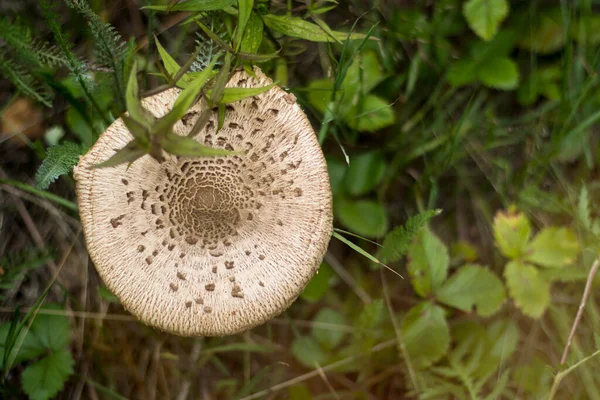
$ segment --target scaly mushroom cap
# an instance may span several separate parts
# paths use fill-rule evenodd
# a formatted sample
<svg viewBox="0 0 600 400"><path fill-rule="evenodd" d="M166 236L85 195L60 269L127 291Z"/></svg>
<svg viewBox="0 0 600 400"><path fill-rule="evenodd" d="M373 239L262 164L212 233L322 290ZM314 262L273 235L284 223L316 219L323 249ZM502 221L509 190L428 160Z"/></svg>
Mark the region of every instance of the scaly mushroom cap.
<svg viewBox="0 0 600 400"><path fill-rule="evenodd" d="M80 213L89 252L102 279L126 309L151 326L184 336L212 336L238 333L263 323L284 311L300 294L320 265L332 232L331 193L325 160L311 125L291 94L275 87L262 94L228 106L223 127L218 133L216 112L196 138L201 144L242 152L238 155L225 157L181 158L166 154L166 160L161 163L146 155L132 164L100 169L88 168L109 158L133 138L119 118L114 122L75 168ZM172 89L144 100L144 106L160 118L171 109L180 90ZM273 82L256 68L256 79L243 72L236 72L227 86L260 87ZM207 105L202 98L173 129L177 134L186 135Z"/></svg>

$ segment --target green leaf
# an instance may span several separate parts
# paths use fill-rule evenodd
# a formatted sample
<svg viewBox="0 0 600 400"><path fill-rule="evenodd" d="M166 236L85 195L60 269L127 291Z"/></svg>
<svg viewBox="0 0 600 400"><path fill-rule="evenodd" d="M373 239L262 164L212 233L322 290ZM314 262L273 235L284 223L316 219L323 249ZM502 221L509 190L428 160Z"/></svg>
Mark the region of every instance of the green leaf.
<svg viewBox="0 0 600 400"><path fill-rule="evenodd" d="M437 292L447 277L449 262L449 255L446 247L428 228L424 227L417 234L414 238L409 248L408 254L409 262L407 266L413 288L418 295L422 297L426 297Z"/></svg>
<svg viewBox="0 0 600 400"><path fill-rule="evenodd" d="M477 63L469 58L465 58L451 64L447 74L447 78L449 82L454 86L458 87L470 84L477 80Z"/></svg>
<svg viewBox="0 0 600 400"><path fill-rule="evenodd" d="M496 245L501 252L505 257L513 259L518 258L523 254L531 236L531 228L530 223L525 215L511 208L507 212L499 211L494 218L493 228Z"/></svg>
<svg viewBox="0 0 600 400"><path fill-rule="evenodd" d="M348 246L355 251L371 261L377 264L381 264L379 260L366 251L364 250L359 246L355 244L334 230L332 236L336 238Z"/></svg>
<svg viewBox="0 0 600 400"><path fill-rule="evenodd" d="M128 130L138 143L146 145L149 144L149 132L148 128L129 116L124 114L121 118L124 124Z"/></svg>
<svg viewBox="0 0 600 400"><path fill-rule="evenodd" d="M347 168L348 167L346 163L330 157L326 157L327 166L329 175L331 190L333 195L338 194L342 188L343 183Z"/></svg>
<svg viewBox="0 0 600 400"><path fill-rule="evenodd" d="M116 166L125 163L131 163L143 156L147 153L146 151L137 147L137 146L134 140L124 147L116 152L116 153L107 160L101 163L91 166L90 169L110 167Z"/></svg>
<svg viewBox="0 0 600 400"><path fill-rule="evenodd" d="M525 259L531 262L545 267L558 268L564 267L573 263L576 259L579 252L579 244L576 236L574 232L566 228L552 227L548 227L538 233L527 247Z"/></svg>
<svg viewBox="0 0 600 400"><path fill-rule="evenodd" d="M517 66L513 61L505 57L488 60L477 67L477 76L481 81L485 85L492 88L502 90L511 90L517 88L519 81L519 71Z"/></svg>
<svg viewBox="0 0 600 400"><path fill-rule="evenodd" d="M484 317L491 316L499 310L506 297L506 293L502 281L488 269L477 265L465 265L458 270L450 279L446 281L436 293L437 300L445 304L459 309L465 312L471 312L476 306L476 313Z"/></svg>
<svg viewBox="0 0 600 400"><path fill-rule="evenodd" d="M346 199L339 199L336 203L336 215L344 226L356 234L369 238L378 238L383 236L387 232L388 226L388 219L386 210L381 203L371 200L359 200L355 201Z"/></svg>
<svg viewBox="0 0 600 400"><path fill-rule="evenodd" d="M547 54L555 52L559 50L565 45L567 38L567 34L566 27L563 21L563 16L561 7L549 8L533 15L533 21L528 21L524 28L519 45L523 48L536 53Z"/></svg>
<svg viewBox="0 0 600 400"><path fill-rule="evenodd" d="M143 123L146 119L143 110L139 97L139 91L137 79L137 64L135 61L132 66L126 90L126 104L130 117L139 123ZM157 43L158 46L158 40Z"/></svg>
<svg viewBox="0 0 600 400"><path fill-rule="evenodd" d="M225 57L225 61L223 66L219 72L215 80L215 83L209 97L210 102L214 105L222 105L221 101L224 95L225 86L228 80L231 67L232 57L232 53L227 53ZM224 107L219 107L219 124L218 131L222 126L222 119L224 119L221 109L224 111Z"/></svg>
<svg viewBox="0 0 600 400"><path fill-rule="evenodd" d="M588 46L592 46L600 44L600 17L597 13L593 14L582 15L580 19L576 21L572 28L572 35L574 39L580 43Z"/></svg>
<svg viewBox="0 0 600 400"><path fill-rule="evenodd" d="M222 104L227 104L242 100L246 98L258 95L267 91L274 87L276 83L272 83L272 84L265 86L253 88L233 87L228 87L224 88L223 96L220 102Z"/></svg>
<svg viewBox="0 0 600 400"><path fill-rule="evenodd" d="M412 364L420 368L426 368L439 360L447 353L450 343L450 334L445 315L444 310L440 307L429 302L423 302L410 309L401 322L401 331L403 340L409 355Z"/></svg>
<svg viewBox="0 0 600 400"><path fill-rule="evenodd" d="M73 369L74 361L71 354L68 350L61 350L53 353L38 362L28 366L22 373L22 388L31 400L45 400L53 398L64 386L65 383L73 373Z"/></svg>
<svg viewBox="0 0 600 400"><path fill-rule="evenodd" d="M581 188L578 201L577 214L579 220L587 230L591 230L593 225L589 205L589 195L587 187L584 184Z"/></svg>
<svg viewBox="0 0 600 400"><path fill-rule="evenodd" d="M237 52L240 48L241 43L245 32L246 26L251 16L254 0L238 0L238 24L234 36L234 47Z"/></svg>
<svg viewBox="0 0 600 400"><path fill-rule="evenodd" d="M383 319L385 310L383 299L375 299L364 307L359 315L355 324L354 337L355 344L358 345L361 350L366 350L372 347L378 338L372 332L377 330Z"/></svg>
<svg viewBox="0 0 600 400"><path fill-rule="evenodd" d="M323 329L316 323L312 328L312 334L324 349L330 351L334 349L339 345L346 334L346 333L343 329L336 330L334 326L329 329ZM330 308L322 308L317 315L313 318L313 322L336 325L346 325L346 320L342 314Z"/></svg>
<svg viewBox="0 0 600 400"><path fill-rule="evenodd" d="M180 69L179 65L164 48L161 44L159 40L155 36L155 44L157 48L162 61L165 68L169 74L171 79L175 77ZM185 83L183 77L180 81L180 83ZM179 87L184 88L188 85L183 85Z"/></svg>
<svg viewBox="0 0 600 400"><path fill-rule="evenodd" d="M344 180L346 188L351 195L356 196L360 196L368 193L376 187L380 182L384 175L386 166L385 160L382 153L378 151L371 151L351 158L350 164Z"/></svg>
<svg viewBox="0 0 600 400"><path fill-rule="evenodd" d="M43 346L35 335L31 333L31 331L24 327L19 334L15 341L15 345L11 350L9 357L5 357L8 359L14 357L14 364L18 364L35 358L43 354L47 351L47 348ZM0 324L0 370L4 371L4 362L8 336L11 325L11 322L8 322ZM21 344L19 348L19 343Z"/></svg>
<svg viewBox="0 0 600 400"><path fill-rule="evenodd" d="M411 217L407 221L405 225L397 227L386 236L383 244L383 248L379 251L378 255L383 263L398 261L408 252L411 242L420 229L426 225L430 219L440 214L443 210L437 209L435 210L428 210Z"/></svg>
<svg viewBox="0 0 600 400"><path fill-rule="evenodd" d="M171 133L163 137L159 138L159 145L167 152L178 156L187 157L214 156L228 156L236 153L224 149L208 147L200 144L199 142L192 138L185 136L180 136L174 133Z"/></svg>
<svg viewBox="0 0 600 400"><path fill-rule="evenodd" d="M324 261L319 268L317 272L310 281L300 296L303 299L309 302L313 303L319 300L329 291L331 278L335 277L335 274L331 267Z"/></svg>
<svg viewBox="0 0 600 400"><path fill-rule="evenodd" d="M249 21L248 21L245 33L242 38L241 42L240 51L246 53L253 54L257 52L259 48L263 38L263 33L264 25L262 20L256 12L252 12Z"/></svg>
<svg viewBox="0 0 600 400"><path fill-rule="evenodd" d="M36 188L41 189L46 189L60 176L70 173L75 165L78 163L81 152L81 147L73 142L65 142L62 144L48 148L46 157L43 161L36 174Z"/></svg>
<svg viewBox="0 0 600 400"><path fill-rule="evenodd" d="M69 319L64 315L54 315L42 313L38 313L30 327L31 331L37 338L42 346L53 351L58 351L70 345L72 333ZM47 305L42 308L42 310L49 310L60 311L64 309L56 305Z"/></svg>
<svg viewBox="0 0 600 400"><path fill-rule="evenodd" d="M528 264L517 261L512 261L506 266L504 274L509 292L511 297L524 314L534 318L539 318L545 311L550 301L550 286L548 282L541 277L535 267Z"/></svg>
<svg viewBox="0 0 600 400"><path fill-rule="evenodd" d="M343 32L331 31L331 34L327 32L317 25L313 23L304 20L298 17L286 16L279 16L271 14L267 14L262 16L264 23L271 29L279 32L287 36L297 38L303 39L315 42L328 42L343 41L347 39L356 40L365 38L365 34L355 33L350 34Z"/></svg>
<svg viewBox="0 0 600 400"><path fill-rule="evenodd" d="M305 336L294 340L291 347L291 352L299 363L308 368L314 369L318 365L323 366L327 360L327 356L317 341L312 336Z"/></svg>
<svg viewBox="0 0 600 400"><path fill-rule="evenodd" d="M496 34L501 23L507 16L509 12L509 5L507 0L468 0L463 6L463 14L469 26L478 36L487 41L491 40Z"/></svg>
<svg viewBox="0 0 600 400"><path fill-rule="evenodd" d="M375 95L370 94L365 96L354 106L350 108L344 117L345 122L352 128L362 132L373 132L384 128L394 124L395 120L394 108L385 100Z"/></svg>
<svg viewBox="0 0 600 400"><path fill-rule="evenodd" d="M213 58L208 66L192 81L189 84L179 95L175 101L172 110L157 121L152 128L153 133L163 134L171 130L174 124L181 119L192 105L204 87L211 74L217 58Z"/></svg>
<svg viewBox="0 0 600 400"><path fill-rule="evenodd" d="M172 6L169 4L165 5L161 5L147 6L141 8L143 9L149 9L161 11L206 11L221 10L232 5L236 0L189 0L187 1L182 1Z"/></svg>

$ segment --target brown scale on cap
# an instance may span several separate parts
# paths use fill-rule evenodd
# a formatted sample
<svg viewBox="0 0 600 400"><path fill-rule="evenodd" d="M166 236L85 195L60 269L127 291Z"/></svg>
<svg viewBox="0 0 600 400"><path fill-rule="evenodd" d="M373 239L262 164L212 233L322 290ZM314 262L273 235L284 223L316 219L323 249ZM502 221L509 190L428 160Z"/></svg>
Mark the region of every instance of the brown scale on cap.
<svg viewBox="0 0 600 400"><path fill-rule="evenodd" d="M185 158L165 154L165 162L159 163L147 155L132 164L100 169L88 168L109 158L133 138L120 119L111 125L75 169L79 206L89 252L101 277L126 308L144 322L160 329L185 336L214 336L238 333L263 323L284 311L302 291L320 264L332 232L331 194L325 161L313 129L292 96L275 86L267 92L238 102L227 108L223 128L217 132L217 115L213 115L195 139L202 144L236 151L240 154L224 157ZM179 93L179 89L172 89L143 100L144 106L158 118L169 111ZM241 71L234 74L227 87L261 87L273 82L256 68L256 79ZM174 128L176 134L186 135L207 106L205 99L201 99Z"/></svg>

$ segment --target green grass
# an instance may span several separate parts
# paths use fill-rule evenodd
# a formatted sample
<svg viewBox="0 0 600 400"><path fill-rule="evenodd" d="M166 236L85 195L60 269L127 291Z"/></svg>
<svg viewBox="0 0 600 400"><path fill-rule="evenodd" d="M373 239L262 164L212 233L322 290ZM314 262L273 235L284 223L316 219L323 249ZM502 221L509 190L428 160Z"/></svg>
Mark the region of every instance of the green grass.
<svg viewBox="0 0 600 400"><path fill-rule="evenodd" d="M600 14L591 0L543 2L460 0L403 3L403 7L347 2L210 1L189 15L137 7L141 2L73 1L53 7L1 11L0 64L13 72L3 75L0 111L7 122L12 98L29 97L45 114L43 130L60 125L66 133L59 145L72 142L86 151L106 126L128 109L133 118L142 118L135 93L154 93L178 85L192 85L202 64L216 68L184 98L186 107L196 95L208 96L223 113L226 99L236 100L224 85L234 69L259 65L264 73L290 88L309 117L327 159L333 195L336 232L323 265L303 295L283 315L242 335L220 338L180 338L142 326L115 301L96 274L79 231L74 181L69 176L73 161L50 169L56 149L48 150L43 138L31 137L28 149L0 137L0 254L0 276L6 276L0 297L6 335L2 393L19 398L42 388L21 379L40 360L19 355L14 347L29 348L20 331L46 312L43 301L62 304L58 313L69 317L72 339L68 345L76 364L57 398L191 398L246 399L264 398L319 399L354 398L484 399L545 398L600 399L600 341L599 304L594 281L565 364L559 364L585 288L588 271L599 254L600 221L594 206L600 199L599 162L600 89L597 72L600 66ZM169 137L172 124L158 133L148 127L129 148L134 154L161 153L161 139ZM47 191L31 185L42 161L46 171L59 171L47 177ZM35 261L35 268L15 261L14 253ZM48 247L55 250L60 269L46 256ZM548 254L568 261L550 266ZM166 0L143 3L166 6ZM186 150L174 145L173 154Z"/></svg>

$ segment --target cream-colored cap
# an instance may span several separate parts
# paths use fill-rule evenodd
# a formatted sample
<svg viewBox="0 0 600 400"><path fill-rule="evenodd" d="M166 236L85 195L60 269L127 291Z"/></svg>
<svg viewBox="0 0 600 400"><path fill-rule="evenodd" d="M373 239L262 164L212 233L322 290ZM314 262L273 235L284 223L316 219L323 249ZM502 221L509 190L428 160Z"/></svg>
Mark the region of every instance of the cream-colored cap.
<svg viewBox="0 0 600 400"><path fill-rule="evenodd" d="M217 114L213 114L195 139L204 145L238 151L239 155L222 157L184 158L165 154L165 161L161 163L147 155L132 164L98 169L88 168L108 159L133 138L119 118L112 124L75 168L79 208L89 253L106 285L119 299L124 307L147 324L159 329L184 336L216 336L238 333L259 325L281 313L297 298L320 265L332 232L332 199L326 164L314 131L293 95L275 87L265 93L228 105L223 128L217 132ZM165 115L172 107L180 90L172 89L143 100L144 106L157 117ZM259 87L273 83L257 67L255 79L243 71L235 72L227 87ZM202 98L174 128L176 134L186 135L207 105Z"/></svg>

